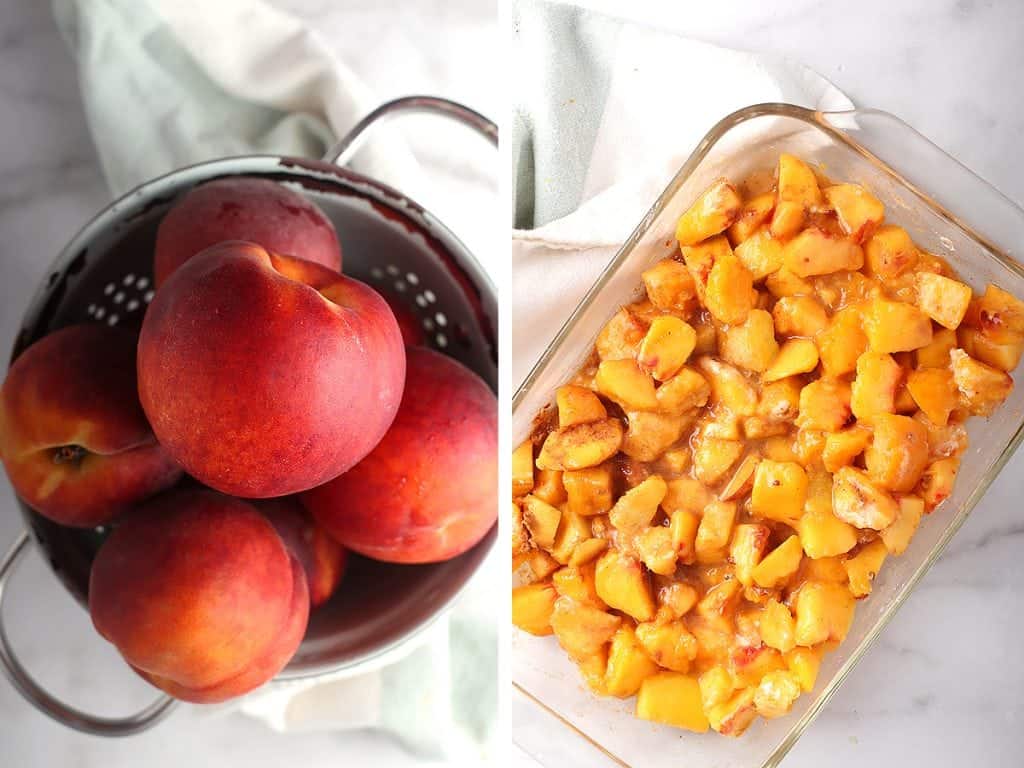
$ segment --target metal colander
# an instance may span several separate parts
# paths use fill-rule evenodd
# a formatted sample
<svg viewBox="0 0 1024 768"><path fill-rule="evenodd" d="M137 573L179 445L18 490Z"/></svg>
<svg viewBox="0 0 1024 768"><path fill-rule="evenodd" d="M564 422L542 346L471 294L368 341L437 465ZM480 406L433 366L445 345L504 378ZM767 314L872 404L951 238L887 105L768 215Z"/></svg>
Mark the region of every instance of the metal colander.
<svg viewBox="0 0 1024 768"><path fill-rule="evenodd" d="M242 175L273 180L286 185L315 202L334 223L343 249L344 273L394 294L419 318L430 346L469 366L497 391L497 299L495 287L463 244L434 217L400 192L342 167L374 124L398 112L432 112L460 121L497 143L497 127L480 115L456 103L429 97L409 97L384 104L364 119L322 161L273 156L245 156L209 162L179 170L144 184L112 204L82 229L59 256L27 309L11 358L48 333L73 323L94 322L138 328L153 294L152 258L158 222L175 201L195 185L219 178ZM385 662L448 607L479 567L496 539L496 528L471 550L449 562L416 566L390 565L352 556L343 589L312 614L306 636L293 659L277 679L291 679L364 670ZM54 524L19 502L27 528L0 565L0 606L10 574L34 538L58 578L84 607L87 603L89 570L106 531L73 529ZM71 708L43 690L19 662L7 638L0 613L0 665L23 696L41 711L67 726L90 733L111 736L129 735L150 728L169 712L174 702L164 695L143 711L123 718L101 718Z"/></svg>

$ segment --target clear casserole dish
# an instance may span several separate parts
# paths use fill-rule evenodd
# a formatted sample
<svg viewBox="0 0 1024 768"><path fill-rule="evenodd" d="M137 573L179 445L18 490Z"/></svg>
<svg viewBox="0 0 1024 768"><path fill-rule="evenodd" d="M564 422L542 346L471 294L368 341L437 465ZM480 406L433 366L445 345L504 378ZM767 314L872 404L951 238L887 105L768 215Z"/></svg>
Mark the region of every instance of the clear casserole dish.
<svg viewBox="0 0 1024 768"><path fill-rule="evenodd" d="M864 185L886 205L887 221L903 226L923 249L942 255L975 291L992 282L1017 295L1024 295L1024 269L1017 261L1024 238L1024 211L895 117L872 109L823 114L782 103L751 106L722 119L704 138L579 305L518 390L513 401L513 445L529 437L538 413L552 405L556 388L570 379L589 356L598 333L620 306L641 297L641 272L675 251L675 222L705 188L721 176L738 181L773 166L781 152L791 153L819 166L830 178ZM814 692L799 698L790 715L774 720L758 720L741 739L728 739L714 733L695 734L638 720L633 716L633 701L596 697L584 686L578 671L552 637L537 638L513 628L511 665L516 705L545 709L543 732L512 733L521 746L547 765L676 767L683 762L708 768L777 766L955 534L1024 437L1024 390L1017 386L992 420L972 419L967 424L971 445L963 460L953 494L923 522L905 554L887 561L868 600L859 602L851 631L839 648L824 657Z"/></svg>

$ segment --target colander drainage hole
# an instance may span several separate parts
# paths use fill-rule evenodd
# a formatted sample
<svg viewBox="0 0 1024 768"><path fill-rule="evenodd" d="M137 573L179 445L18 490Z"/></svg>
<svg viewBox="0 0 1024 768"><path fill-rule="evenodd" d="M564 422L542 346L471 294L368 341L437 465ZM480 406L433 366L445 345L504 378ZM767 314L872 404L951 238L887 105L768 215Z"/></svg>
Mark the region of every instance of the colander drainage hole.
<svg viewBox="0 0 1024 768"><path fill-rule="evenodd" d="M148 290L144 295L144 301L148 304L151 302L155 294L154 290Z"/></svg>
<svg viewBox="0 0 1024 768"><path fill-rule="evenodd" d="M126 297L124 291L119 291L114 294L112 299L115 304L119 304L123 302Z"/></svg>
<svg viewBox="0 0 1024 768"><path fill-rule="evenodd" d="M97 319L101 319L105 316L106 312L106 308L100 306L95 309L94 315Z"/></svg>
<svg viewBox="0 0 1024 768"><path fill-rule="evenodd" d="M136 280L136 276L132 273L128 273L123 279L123 286L131 286Z"/></svg>
<svg viewBox="0 0 1024 768"><path fill-rule="evenodd" d="M438 311L435 315L435 319L437 323L441 328L447 326L447 318L444 313Z"/></svg>
<svg viewBox="0 0 1024 768"><path fill-rule="evenodd" d="M398 276L400 272L399 268L395 265L387 265L386 269L387 273L392 276Z"/></svg>
<svg viewBox="0 0 1024 768"><path fill-rule="evenodd" d="M149 279L143 275L136 280L136 285L137 289L141 290L145 290L149 285Z"/></svg>
<svg viewBox="0 0 1024 768"><path fill-rule="evenodd" d="M416 304L421 307L426 307L428 303L426 297L422 294L420 294L415 297Z"/></svg>
<svg viewBox="0 0 1024 768"><path fill-rule="evenodd" d="M441 333L438 333L435 338L438 347L443 348L447 347L448 343L448 340L445 334Z"/></svg>
<svg viewBox="0 0 1024 768"><path fill-rule="evenodd" d="M119 316L115 313L108 316L107 321L108 325L113 326L117 324L119 320Z"/></svg>
<svg viewBox="0 0 1024 768"><path fill-rule="evenodd" d="M113 282L107 284L104 288L104 295L108 296L114 293L116 286Z"/></svg>
<svg viewBox="0 0 1024 768"><path fill-rule="evenodd" d="M419 284L419 279L417 274L411 272L406 274L406 279L408 283L414 286Z"/></svg>
<svg viewBox="0 0 1024 768"><path fill-rule="evenodd" d="M422 293L426 301L431 304L436 302L436 296L429 288Z"/></svg>
<svg viewBox="0 0 1024 768"><path fill-rule="evenodd" d="M139 300L132 298L134 299L129 300L125 307L128 312L134 312L140 305Z"/></svg>
<svg viewBox="0 0 1024 768"><path fill-rule="evenodd" d="M400 280L394 281L394 287L396 291L401 292L405 292L407 285L404 281Z"/></svg>

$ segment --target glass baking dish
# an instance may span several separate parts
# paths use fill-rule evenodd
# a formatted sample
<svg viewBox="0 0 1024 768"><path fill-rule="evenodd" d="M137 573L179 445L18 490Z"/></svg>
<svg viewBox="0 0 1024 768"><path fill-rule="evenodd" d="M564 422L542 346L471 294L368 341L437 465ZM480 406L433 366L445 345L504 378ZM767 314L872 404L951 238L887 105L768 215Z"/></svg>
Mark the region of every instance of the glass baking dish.
<svg viewBox="0 0 1024 768"><path fill-rule="evenodd" d="M1018 296L1024 296L1024 270L1017 261L1024 241L1024 211L894 116L874 110L821 113L786 104L762 104L742 109L721 120L703 139L579 305L518 390L513 401L513 445L529 437L536 414L553 403L555 389L570 378L589 355L599 331L621 305L638 299L642 291L641 272L675 250L675 221L714 179L724 176L735 182L774 166L780 152L789 152L816 164L829 178L863 184L886 204L887 220L905 227L920 247L943 256L976 291L991 281ZM597 698L585 688L577 669L552 637L536 638L513 628L511 663L515 707L537 707L532 727L519 734L513 721L513 739L548 767L571 765L676 768L682 764L713 768L776 766L824 706L969 515L1024 436L1024 388L1017 387L993 420L971 419L968 424L970 440L952 496L924 520L905 555L888 559L868 599L858 603L854 623L844 644L824 657L815 690L800 697L789 715L772 721L758 720L737 740L714 733L697 734L634 719L634 699Z"/></svg>

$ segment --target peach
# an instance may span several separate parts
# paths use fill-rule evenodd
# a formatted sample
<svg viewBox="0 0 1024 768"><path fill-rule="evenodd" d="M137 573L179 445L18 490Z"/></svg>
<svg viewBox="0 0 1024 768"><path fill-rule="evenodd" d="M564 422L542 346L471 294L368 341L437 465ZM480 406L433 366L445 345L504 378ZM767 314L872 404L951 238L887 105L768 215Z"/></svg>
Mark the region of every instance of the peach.
<svg viewBox="0 0 1024 768"><path fill-rule="evenodd" d="M481 379L457 362L429 349L409 347L406 387L394 424L378 445L366 458L346 473L300 496L304 505L325 528L347 548L374 559L399 563L422 563L442 561L457 556L477 543L493 527L497 512L497 406L495 396Z"/></svg>
<svg viewBox="0 0 1024 768"><path fill-rule="evenodd" d="M404 343L408 346L417 346L425 344L425 337L422 326L418 318L405 304L399 297L389 292L383 291L380 293L393 312L400 329Z"/></svg>
<svg viewBox="0 0 1024 768"><path fill-rule="evenodd" d="M254 242L271 251L291 255L321 264L340 272L342 260L340 245L332 223L314 203L283 185L265 179L238 177L214 180L193 188L178 201L163 218L158 228L154 260L155 285L161 286L172 272L193 256L208 247L227 240L244 240Z"/></svg>
<svg viewBox="0 0 1024 768"><path fill-rule="evenodd" d="M197 703L220 702L252 690L276 675L292 657L305 632L310 606L303 566L288 550L272 525L251 504L206 490L176 490L153 499L115 528L98 552L92 567L89 590L89 609L95 627L145 679L175 697Z"/></svg>
<svg viewBox="0 0 1024 768"><path fill-rule="evenodd" d="M302 565L306 575L311 608L315 608L327 601L337 589L343 578L348 556L343 547L330 537L323 527L317 524L301 505L295 496L282 498L262 500L256 506L272 524L290 552Z"/></svg>
<svg viewBox="0 0 1024 768"><path fill-rule="evenodd" d="M174 484L182 474L181 468L157 442L140 405L136 386L135 335L124 329L98 325L76 325L56 331L27 348L12 365L0 392L0 454L14 490L29 506L58 523L71 526L90 527L107 523L140 501Z"/></svg>
<svg viewBox="0 0 1024 768"><path fill-rule="evenodd" d="M384 300L366 285L314 263L272 253L252 243L226 242L208 249L183 265L164 283L146 312L139 339L138 376L140 400L158 439L187 472L209 487L236 496L256 498L282 496L318 486L354 466L381 440L399 407L405 372L405 350L396 320Z"/></svg>

